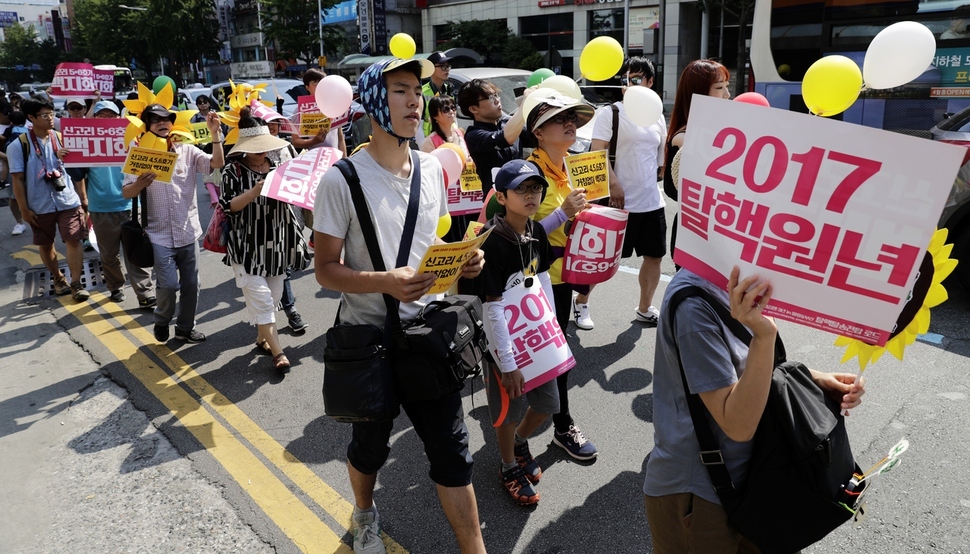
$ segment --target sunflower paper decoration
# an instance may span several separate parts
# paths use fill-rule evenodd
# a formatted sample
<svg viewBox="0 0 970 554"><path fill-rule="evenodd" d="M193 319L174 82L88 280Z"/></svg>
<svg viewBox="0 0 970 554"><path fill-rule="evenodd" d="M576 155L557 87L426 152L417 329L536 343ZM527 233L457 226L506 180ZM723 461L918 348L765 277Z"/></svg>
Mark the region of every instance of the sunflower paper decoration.
<svg viewBox="0 0 970 554"><path fill-rule="evenodd" d="M905 348L915 342L917 335L928 332L930 321L930 309L947 300L948 294L941 282L956 268L957 260L949 258L954 245L946 243L947 229L938 229L934 234L919 269L908 300L904 306L889 339L884 347L866 343L857 339L841 336L836 339L835 346L846 347L841 364L857 356L861 373L869 363L875 363L886 350L902 361Z"/></svg>
<svg viewBox="0 0 970 554"><path fill-rule="evenodd" d="M235 144L239 135L238 127L240 116L240 110L245 107L249 107L252 102L259 102L270 107L273 104L259 99L260 93L265 91L265 84L254 86L247 83L236 84L230 80L231 92L227 99L229 109L218 114L222 122L231 128L225 138L225 144Z"/></svg>
<svg viewBox="0 0 970 554"><path fill-rule="evenodd" d="M127 117L129 124L125 132L125 144L130 145L134 139L138 139L138 146L155 150L167 151L169 146L168 140L147 132L147 127L140 117L141 113L151 104L159 104L170 110L174 101L174 93L171 87L165 86L157 95L139 81L138 86L138 99L123 101L129 113ZM191 118L196 114L198 110L184 110L176 112L176 119L170 134L184 137L190 140L194 138L191 129Z"/></svg>

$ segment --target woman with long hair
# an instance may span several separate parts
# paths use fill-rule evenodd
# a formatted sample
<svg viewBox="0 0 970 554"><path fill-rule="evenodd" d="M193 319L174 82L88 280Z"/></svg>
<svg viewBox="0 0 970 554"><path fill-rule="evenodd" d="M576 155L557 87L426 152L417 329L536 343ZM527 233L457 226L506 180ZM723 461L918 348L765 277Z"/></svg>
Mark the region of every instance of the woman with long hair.
<svg viewBox="0 0 970 554"><path fill-rule="evenodd" d="M673 177L673 159L683 145L685 136L692 97L695 94L727 99L731 96L728 87L730 74L726 67L714 60L703 59L691 62L687 65L681 75L678 85L673 110L671 115L666 144L664 183L664 191L673 201L678 201L678 189ZM673 259L677 230L677 219L675 218L671 231L670 250Z"/></svg>
<svg viewBox="0 0 970 554"><path fill-rule="evenodd" d="M230 222L230 231L224 263L232 267L237 285L243 292L251 323L257 326L256 346L273 355L272 367L283 374L289 372L290 364L280 344L276 326L276 308L281 299L287 268L302 270L309 266L307 246L291 205L260 195L266 176L276 164L267 153L288 147L287 142L271 135L264 121L252 117L247 107L240 110L239 139L227 156L227 164L223 170L220 203Z"/></svg>
<svg viewBox="0 0 970 554"><path fill-rule="evenodd" d="M466 167L470 166L474 172L474 165L462 131L456 123L457 107L454 98L444 95L439 95L431 98L428 102L428 112L431 119L431 132L424 140L421 145L421 150L428 153L447 144L453 144L460 147L464 155L464 163ZM456 242L462 240L469 222L476 218L476 214L465 214L463 215L452 215L452 221L449 231L441 238L447 242Z"/></svg>

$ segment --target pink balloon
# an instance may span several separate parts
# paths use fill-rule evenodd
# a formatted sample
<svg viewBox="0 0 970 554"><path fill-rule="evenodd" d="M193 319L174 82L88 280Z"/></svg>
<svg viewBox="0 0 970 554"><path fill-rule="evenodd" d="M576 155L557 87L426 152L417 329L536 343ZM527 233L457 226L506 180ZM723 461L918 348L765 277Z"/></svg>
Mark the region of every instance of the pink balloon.
<svg viewBox="0 0 970 554"><path fill-rule="evenodd" d="M737 96L734 100L740 102L767 107L771 107L766 97L757 92L747 92Z"/></svg>
<svg viewBox="0 0 970 554"><path fill-rule="evenodd" d="M462 171L463 162L460 156L453 150L449 148L439 148L432 151L431 155L438 159L444 171L445 181L446 187L456 182Z"/></svg>
<svg viewBox="0 0 970 554"><path fill-rule="evenodd" d="M350 83L344 77L337 75L328 75L319 82L316 88L314 96L318 107L321 113L332 119L341 116L349 110L352 101L353 93Z"/></svg>

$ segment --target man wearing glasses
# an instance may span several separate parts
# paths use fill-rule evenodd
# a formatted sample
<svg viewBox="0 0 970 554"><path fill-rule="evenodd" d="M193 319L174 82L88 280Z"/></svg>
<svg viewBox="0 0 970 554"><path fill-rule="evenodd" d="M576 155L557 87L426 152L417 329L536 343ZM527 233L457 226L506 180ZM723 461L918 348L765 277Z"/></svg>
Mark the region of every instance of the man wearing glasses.
<svg viewBox="0 0 970 554"><path fill-rule="evenodd" d="M522 158L522 148L519 142L519 138L525 123L520 109L510 118L504 119L499 89L492 83L479 79L472 79L462 85L457 94L458 105L466 117L474 118L474 123L465 131L465 141L483 186L483 193L486 197L493 186L492 169L500 167L510 160Z"/></svg>
<svg viewBox="0 0 970 554"><path fill-rule="evenodd" d="M428 59L434 66L434 72L431 76L428 82L423 85L422 92L424 99L423 130L423 136L430 136L431 132L431 121L428 109L428 103L432 97L443 95L453 97L455 96L454 84L448 80L451 67L450 58L440 51L436 51L429 55ZM422 144L419 140L418 144Z"/></svg>
<svg viewBox="0 0 970 554"><path fill-rule="evenodd" d="M661 273L661 260L666 254L666 234L665 203L657 185L663 169L658 161L663 160L667 131L664 117L648 127L639 127L630 120L622 101L601 109L592 133L591 150L608 150L615 136L615 158L608 164L611 194L610 206L626 209L629 213L627 231L622 254L625 259L635 253L644 259L639 271L640 295L635 313L637 320L649 326L658 326L659 311L652 303ZM632 86L652 87L654 78L654 67L648 59L640 57L630 57L620 71L624 94ZM585 306L577 297L577 307ZM618 128L612 127L615 120Z"/></svg>

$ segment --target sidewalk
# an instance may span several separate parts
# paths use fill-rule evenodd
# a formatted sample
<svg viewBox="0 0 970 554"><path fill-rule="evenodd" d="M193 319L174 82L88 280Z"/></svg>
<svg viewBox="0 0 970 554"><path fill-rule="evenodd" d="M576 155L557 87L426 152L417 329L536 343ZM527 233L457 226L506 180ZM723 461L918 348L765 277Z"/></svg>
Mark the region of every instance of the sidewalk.
<svg viewBox="0 0 970 554"><path fill-rule="evenodd" d="M0 551L30 553L78 552L227 552L254 553L275 551L244 524L222 494L222 489L205 480L150 421L127 400L128 392L103 376L98 365L57 320L69 316L56 298L46 298L33 305L22 304L24 260L11 257L31 242L31 231L15 238L9 235L14 222L7 207L0 209L0 491Z"/></svg>

